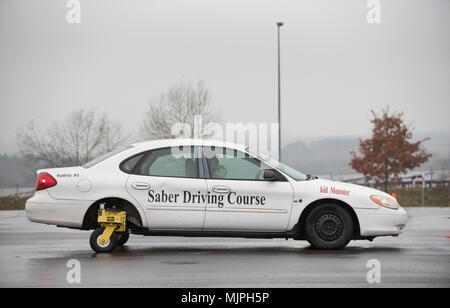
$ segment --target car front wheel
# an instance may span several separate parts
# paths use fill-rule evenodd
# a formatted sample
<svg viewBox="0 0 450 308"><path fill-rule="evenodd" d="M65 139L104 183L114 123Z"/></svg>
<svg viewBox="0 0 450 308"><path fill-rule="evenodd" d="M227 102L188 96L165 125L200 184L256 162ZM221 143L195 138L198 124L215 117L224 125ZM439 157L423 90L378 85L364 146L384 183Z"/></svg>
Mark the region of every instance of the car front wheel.
<svg viewBox="0 0 450 308"><path fill-rule="evenodd" d="M347 210L335 204L323 204L314 208L307 216L305 226L305 232L306 238L313 248L324 250L336 250L344 248L352 238L353 234L353 221Z"/></svg>

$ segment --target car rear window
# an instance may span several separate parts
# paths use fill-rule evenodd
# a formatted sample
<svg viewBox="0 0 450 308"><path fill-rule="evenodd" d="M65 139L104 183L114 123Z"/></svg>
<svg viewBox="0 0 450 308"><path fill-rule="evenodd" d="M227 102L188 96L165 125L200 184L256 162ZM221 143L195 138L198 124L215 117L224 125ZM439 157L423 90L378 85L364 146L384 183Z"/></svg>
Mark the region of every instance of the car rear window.
<svg viewBox="0 0 450 308"><path fill-rule="evenodd" d="M90 161L82 166L84 168L90 168L107 159L115 155L131 148L133 148L133 146L131 145L126 145L110 152L104 154Z"/></svg>

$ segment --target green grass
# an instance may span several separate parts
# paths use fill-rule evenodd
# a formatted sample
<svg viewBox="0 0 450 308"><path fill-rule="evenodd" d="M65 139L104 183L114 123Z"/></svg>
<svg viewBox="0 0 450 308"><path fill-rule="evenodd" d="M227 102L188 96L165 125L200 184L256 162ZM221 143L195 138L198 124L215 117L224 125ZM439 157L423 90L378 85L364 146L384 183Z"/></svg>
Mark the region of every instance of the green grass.
<svg viewBox="0 0 450 308"><path fill-rule="evenodd" d="M25 208L25 204L26 200L30 198L30 196L24 197L11 196L7 196L5 197L0 197L0 210L24 210Z"/></svg>
<svg viewBox="0 0 450 308"><path fill-rule="evenodd" d="M447 187L437 187L433 188L424 188L424 207L450 207L450 189ZM402 207L420 207L422 198L422 189L420 188L408 189L402 188L400 189L390 189L388 193L396 193L398 201Z"/></svg>

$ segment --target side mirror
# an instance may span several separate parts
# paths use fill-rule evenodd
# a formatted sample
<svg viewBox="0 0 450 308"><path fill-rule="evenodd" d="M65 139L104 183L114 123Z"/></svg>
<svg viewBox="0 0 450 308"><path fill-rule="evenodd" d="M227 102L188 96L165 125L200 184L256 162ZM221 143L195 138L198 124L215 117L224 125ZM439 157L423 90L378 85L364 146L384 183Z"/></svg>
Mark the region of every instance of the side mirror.
<svg viewBox="0 0 450 308"><path fill-rule="evenodd" d="M263 176L264 180L271 181L276 181L281 180L279 174L273 169L265 169L264 172Z"/></svg>

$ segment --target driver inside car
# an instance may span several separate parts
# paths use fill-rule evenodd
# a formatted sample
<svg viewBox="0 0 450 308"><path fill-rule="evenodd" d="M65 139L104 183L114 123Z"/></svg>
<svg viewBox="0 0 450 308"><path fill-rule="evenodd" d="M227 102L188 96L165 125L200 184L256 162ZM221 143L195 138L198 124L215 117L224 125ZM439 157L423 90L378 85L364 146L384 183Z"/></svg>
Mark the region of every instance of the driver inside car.
<svg viewBox="0 0 450 308"><path fill-rule="evenodd" d="M211 178L225 178L227 174L227 170L221 165L220 164L218 158L215 156L211 157L213 158L207 159L209 169L211 174Z"/></svg>

